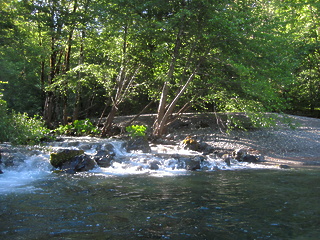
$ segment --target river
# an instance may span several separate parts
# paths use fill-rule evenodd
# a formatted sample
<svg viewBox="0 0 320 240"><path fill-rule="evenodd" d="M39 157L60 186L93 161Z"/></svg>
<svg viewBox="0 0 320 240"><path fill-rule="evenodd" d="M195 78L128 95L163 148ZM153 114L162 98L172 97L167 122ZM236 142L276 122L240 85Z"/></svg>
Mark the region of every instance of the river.
<svg viewBox="0 0 320 240"><path fill-rule="evenodd" d="M233 168L222 168L209 171L159 170L151 170L139 172L127 171L122 166L122 171L98 168L88 172L73 174L57 174L52 172L46 154L38 154L27 157L21 165L13 169L7 168L0 176L0 239L170 239L317 239L320 235L320 171L316 169L282 169L247 166L237 166Z"/></svg>

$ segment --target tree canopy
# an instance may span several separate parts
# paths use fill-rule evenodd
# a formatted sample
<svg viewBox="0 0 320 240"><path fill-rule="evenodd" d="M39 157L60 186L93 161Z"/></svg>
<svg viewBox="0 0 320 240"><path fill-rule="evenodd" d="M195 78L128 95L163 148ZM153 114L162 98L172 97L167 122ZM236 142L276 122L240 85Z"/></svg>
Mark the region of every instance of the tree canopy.
<svg viewBox="0 0 320 240"><path fill-rule="evenodd" d="M43 116L47 126L53 127L58 123L66 123L69 115L75 120L91 117L106 117L103 123L103 135L107 135L111 128L114 117L119 114L137 114L143 110L152 113L157 113L153 131L156 136L166 133L166 127L174 120L173 113L181 113L187 111L218 111L269 112L297 111L310 112L315 117L319 109L320 91L319 14L320 3L315 0L275 0L267 1L245 0L164 0L137 1L107 0L3 0L0 7L0 82L8 82L4 85L3 97L9 109Z"/></svg>

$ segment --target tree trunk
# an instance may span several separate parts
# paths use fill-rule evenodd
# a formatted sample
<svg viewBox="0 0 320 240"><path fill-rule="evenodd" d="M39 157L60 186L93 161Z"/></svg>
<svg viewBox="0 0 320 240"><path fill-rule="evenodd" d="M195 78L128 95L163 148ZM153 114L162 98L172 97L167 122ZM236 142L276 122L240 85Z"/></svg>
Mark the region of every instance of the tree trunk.
<svg viewBox="0 0 320 240"><path fill-rule="evenodd" d="M172 114L177 103L179 99L183 94L192 80L194 79L197 69L197 67L194 72L191 75L185 84L181 89L177 95L175 97L167 108L161 119L159 119L157 126L154 130L153 135L158 136L160 136L166 133L167 128L169 120L169 118Z"/></svg>
<svg viewBox="0 0 320 240"><path fill-rule="evenodd" d="M77 83L76 92L76 97L73 112L73 121L78 119L79 115L80 102L81 98L81 83L79 82ZM84 46L85 30L82 30L81 40L80 51L79 61L79 65L82 65L84 62ZM79 80L80 80L82 76L81 72L79 72L78 76Z"/></svg>
<svg viewBox="0 0 320 240"><path fill-rule="evenodd" d="M122 58L119 73L116 80L116 93L113 99L112 100L112 106L111 110L108 115L104 124L101 134L102 137L106 137L110 132L114 118L118 109L119 104L122 102L127 93L138 70L139 69L136 70L131 79L129 79L127 71L127 43L128 25L125 25L124 28L123 42L122 49Z"/></svg>
<svg viewBox="0 0 320 240"><path fill-rule="evenodd" d="M165 131L165 127L161 123L163 120L166 110L168 98L169 87L169 83L173 76L177 58L178 58L179 52L181 45L181 37L183 33L183 25L182 25L177 35L176 39L175 46L172 57L168 72L166 81L164 83L162 90L156 118L154 123L153 126L154 131L153 134L157 136L162 135Z"/></svg>
<svg viewBox="0 0 320 240"><path fill-rule="evenodd" d="M55 105L55 97L53 91L48 91L46 94L45 106L44 107L44 112L43 116L47 126L50 127L51 127L54 113ZM53 36L51 39L51 50L52 52L50 58L50 72L48 78L48 85L50 86L53 82L56 72L56 65L57 55L58 53L56 49L55 48L55 39Z"/></svg>
<svg viewBox="0 0 320 240"><path fill-rule="evenodd" d="M114 118L118 109L117 108L115 105L113 105L111 110L108 115L104 124L101 134L102 137L106 137L110 132Z"/></svg>

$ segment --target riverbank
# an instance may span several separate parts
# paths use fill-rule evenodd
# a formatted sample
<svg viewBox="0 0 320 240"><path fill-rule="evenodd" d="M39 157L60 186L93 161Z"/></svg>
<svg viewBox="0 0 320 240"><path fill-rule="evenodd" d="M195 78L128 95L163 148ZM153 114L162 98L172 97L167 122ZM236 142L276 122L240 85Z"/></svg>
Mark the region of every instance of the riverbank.
<svg viewBox="0 0 320 240"><path fill-rule="evenodd" d="M276 127L262 129L234 130L229 133L225 132L225 121L223 117L213 114L185 114L178 120L169 127L168 132L165 139L178 143L183 140L186 136L190 135L194 136L197 140L207 143L217 149L231 150L234 149L246 149L249 153L260 154L264 156L263 164L272 165L286 165L292 167L307 167L320 168L320 119L291 115L287 116L295 127L294 129L280 122ZM142 115L133 124L142 124L151 127L155 116L153 115ZM126 116L116 118L116 123L121 124L131 119L131 116Z"/></svg>

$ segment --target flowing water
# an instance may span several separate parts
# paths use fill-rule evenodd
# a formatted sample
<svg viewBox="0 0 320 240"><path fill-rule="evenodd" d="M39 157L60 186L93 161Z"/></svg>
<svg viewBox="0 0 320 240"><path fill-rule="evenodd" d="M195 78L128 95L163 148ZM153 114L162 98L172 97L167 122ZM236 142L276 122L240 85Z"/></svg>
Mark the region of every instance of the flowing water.
<svg viewBox="0 0 320 240"><path fill-rule="evenodd" d="M316 169L295 169L283 170L252 165L232 164L229 168L217 160L203 171L189 171L172 168L172 161L158 170L150 170L136 171L137 164L144 158L152 158L152 155L138 154L125 155L119 147L117 153L130 159L109 168L96 168L89 172L74 174L60 174L52 173L52 168L49 163L47 152L39 152L26 156L19 166L3 169L4 173L0 175L0 239L320 239L320 171ZM93 151L91 145L87 149L87 154Z"/></svg>

